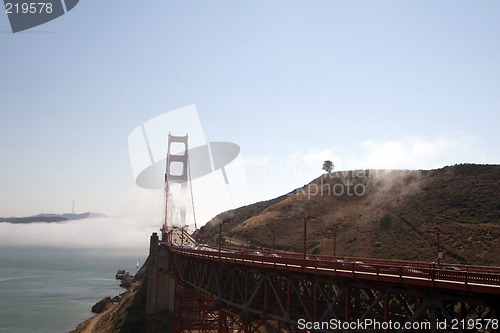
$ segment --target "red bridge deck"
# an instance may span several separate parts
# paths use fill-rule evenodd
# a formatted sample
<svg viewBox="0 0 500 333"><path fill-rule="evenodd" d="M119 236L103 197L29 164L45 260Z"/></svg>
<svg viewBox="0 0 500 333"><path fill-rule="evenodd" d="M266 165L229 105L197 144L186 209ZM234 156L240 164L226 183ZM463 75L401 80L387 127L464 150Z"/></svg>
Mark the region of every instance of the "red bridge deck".
<svg viewBox="0 0 500 333"><path fill-rule="evenodd" d="M500 267L496 267L465 265L442 266L431 268L429 263L419 262L368 259L364 258L335 258L327 256L309 256L305 259L299 254L281 252L275 253L262 251L258 252L246 251L235 251L225 248L220 253L214 249L196 250L174 246L170 246L170 251L180 255L213 261L230 263L232 265L240 265L292 272L310 273L322 276L334 276L396 284L421 286L452 290L457 290L472 293L483 293L500 295Z"/></svg>

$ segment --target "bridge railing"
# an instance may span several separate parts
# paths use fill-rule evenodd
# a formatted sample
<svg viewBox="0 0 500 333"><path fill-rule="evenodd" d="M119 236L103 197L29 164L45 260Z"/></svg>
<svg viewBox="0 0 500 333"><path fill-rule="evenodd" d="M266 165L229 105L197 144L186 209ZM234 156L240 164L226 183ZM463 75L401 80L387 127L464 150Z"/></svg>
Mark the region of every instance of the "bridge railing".
<svg viewBox="0 0 500 333"><path fill-rule="evenodd" d="M240 250L234 251L227 248L220 252L215 249L198 250L173 246L168 246L171 252L180 255L218 262L230 263L234 265L250 266L266 269L289 271L327 276L334 276L392 283L426 286L450 289L500 294L500 268L496 267L457 265L451 266L429 267L429 263L401 261L379 260L361 258L357 260L345 259L321 256L308 256L305 260L301 254L281 253L276 253L264 251L248 251Z"/></svg>

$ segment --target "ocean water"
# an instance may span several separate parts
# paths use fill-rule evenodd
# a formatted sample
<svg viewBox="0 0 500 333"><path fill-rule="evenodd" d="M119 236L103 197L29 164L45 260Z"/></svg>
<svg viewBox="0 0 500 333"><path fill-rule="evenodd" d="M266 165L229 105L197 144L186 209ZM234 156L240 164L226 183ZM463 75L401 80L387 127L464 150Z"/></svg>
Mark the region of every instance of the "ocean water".
<svg viewBox="0 0 500 333"><path fill-rule="evenodd" d="M0 333L47 333L66 332L74 328L81 322L92 316L91 309L92 305L103 298L108 296L112 297L125 291L115 278L116 271L123 268L133 274L137 272L137 261L141 267L147 257L148 249L99 249L35 247L0 247Z"/></svg>

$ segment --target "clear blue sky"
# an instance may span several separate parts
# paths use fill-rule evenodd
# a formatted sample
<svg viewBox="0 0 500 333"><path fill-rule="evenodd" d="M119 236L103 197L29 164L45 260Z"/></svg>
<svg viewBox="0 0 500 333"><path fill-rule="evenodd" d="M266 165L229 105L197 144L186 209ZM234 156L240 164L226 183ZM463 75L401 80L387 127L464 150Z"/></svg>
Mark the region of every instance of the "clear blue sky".
<svg viewBox="0 0 500 333"><path fill-rule="evenodd" d="M141 214L141 205L131 209L135 202L151 196L136 189L128 156L128 136L135 127L157 115L190 104L196 104L207 140L233 142L240 145L247 169L249 188L247 203L270 198L300 186L321 174L321 161L331 158L337 169L380 168L430 169L457 163L500 163L500 1L290 1L152 1L82 0L73 10L58 19L25 32L11 34L6 14L0 13L0 216L18 216L47 212L69 212L75 199L78 211Z"/></svg>

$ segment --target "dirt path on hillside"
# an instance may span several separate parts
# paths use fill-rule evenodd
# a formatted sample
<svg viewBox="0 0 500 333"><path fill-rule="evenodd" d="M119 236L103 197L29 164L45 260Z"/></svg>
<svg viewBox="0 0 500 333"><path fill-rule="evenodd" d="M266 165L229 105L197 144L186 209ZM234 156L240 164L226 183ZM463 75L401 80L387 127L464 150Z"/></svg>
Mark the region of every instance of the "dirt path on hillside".
<svg viewBox="0 0 500 333"><path fill-rule="evenodd" d="M95 315L79 325L75 330L68 332L71 333L94 333L103 332L107 331L102 327L106 325L106 317L110 317L109 314L114 311L117 306L118 305L114 304L108 309L107 309L101 313ZM100 326L96 329L97 324Z"/></svg>

